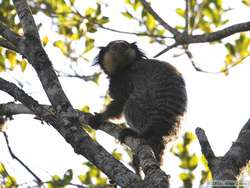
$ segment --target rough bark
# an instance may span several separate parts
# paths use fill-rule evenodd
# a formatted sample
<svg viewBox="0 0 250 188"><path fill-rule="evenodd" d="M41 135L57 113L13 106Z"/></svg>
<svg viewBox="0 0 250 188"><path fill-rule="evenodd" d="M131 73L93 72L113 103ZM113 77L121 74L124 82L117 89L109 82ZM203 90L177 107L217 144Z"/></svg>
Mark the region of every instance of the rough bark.
<svg viewBox="0 0 250 188"><path fill-rule="evenodd" d="M208 165L212 173L213 179L213 180L217 180L224 181L224 183L226 183L225 181L236 181L233 183L236 183L241 169L245 166L250 159L250 144L249 140L250 136L250 120L248 120L248 122L244 125L239 134L238 138L233 143L231 147L225 155L219 157L215 156L213 151L206 136L204 131L200 128L196 128L196 134L199 140L201 146L202 152L206 158L208 162Z"/></svg>

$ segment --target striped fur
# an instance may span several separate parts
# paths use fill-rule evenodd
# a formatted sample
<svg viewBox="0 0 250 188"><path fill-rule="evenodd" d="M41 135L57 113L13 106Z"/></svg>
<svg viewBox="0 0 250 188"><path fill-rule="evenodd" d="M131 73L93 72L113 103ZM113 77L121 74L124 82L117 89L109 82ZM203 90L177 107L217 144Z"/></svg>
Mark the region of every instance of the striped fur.
<svg viewBox="0 0 250 188"><path fill-rule="evenodd" d="M145 138L151 146L155 154L157 160L160 162L162 157L163 151L165 147L164 138L169 138L177 132L180 123L180 119L183 115L186 109L187 98L185 86L185 83L181 75L173 66L168 63L147 58L138 48L134 43L130 44L125 41L115 41L110 43L107 47L102 49L96 59L96 64L99 64L104 71L110 77L109 93L113 100L103 113L101 113L103 120L110 118L117 117L123 114L130 129ZM103 56L111 54L109 61L112 61L112 54L116 53L116 58L113 58L113 62L108 63L113 65L120 63L116 67L115 71L109 72L105 70L104 61ZM129 54L133 54L133 58L125 57L126 55L127 48L131 49ZM116 61L120 56L123 60ZM134 53L130 53L132 48ZM118 50L122 45L122 49Z"/></svg>

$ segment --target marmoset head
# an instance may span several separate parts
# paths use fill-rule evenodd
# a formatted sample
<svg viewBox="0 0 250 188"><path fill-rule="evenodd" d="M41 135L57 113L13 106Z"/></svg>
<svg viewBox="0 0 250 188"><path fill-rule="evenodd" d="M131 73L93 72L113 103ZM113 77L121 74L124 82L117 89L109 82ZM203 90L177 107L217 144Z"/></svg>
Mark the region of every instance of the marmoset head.
<svg viewBox="0 0 250 188"><path fill-rule="evenodd" d="M135 61L145 58L146 58L145 54L137 47L135 43L129 43L123 40L117 40L110 42L106 47L102 47L99 49L101 49L95 60L95 64L99 64L106 74L110 76L120 72L121 71L125 69Z"/></svg>

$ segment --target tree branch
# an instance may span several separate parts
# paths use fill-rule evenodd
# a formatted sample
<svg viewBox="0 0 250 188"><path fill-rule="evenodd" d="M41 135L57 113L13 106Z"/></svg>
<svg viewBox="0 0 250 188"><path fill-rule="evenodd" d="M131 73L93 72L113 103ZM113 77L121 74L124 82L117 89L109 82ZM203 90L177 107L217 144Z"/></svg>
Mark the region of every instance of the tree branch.
<svg viewBox="0 0 250 188"><path fill-rule="evenodd" d="M250 159L250 144L249 140L250 134L250 118L246 124L245 124L240 132L238 137L231 147L225 155L221 157L216 157L213 152L204 131L200 128L196 128L196 133L199 140L201 146L202 152L206 157L214 180L229 180L236 181L242 167L246 166L247 163Z"/></svg>
<svg viewBox="0 0 250 188"><path fill-rule="evenodd" d="M26 114L34 114L35 116L34 112L33 112L28 108L24 105L22 104L17 104L13 102L8 102L10 103L0 104L0 116L6 115L7 116L11 115ZM43 109L47 109L45 110L48 111L53 112L53 107L48 105L42 105ZM42 115L40 116L42 117L46 115L44 114Z"/></svg>
<svg viewBox="0 0 250 188"><path fill-rule="evenodd" d="M0 46L1 46L10 50L20 53L20 51L14 46L16 45L14 45L7 40L6 40L2 38L0 38Z"/></svg>
<svg viewBox="0 0 250 188"><path fill-rule="evenodd" d="M49 111L41 105L31 97L26 94L23 90L19 89L16 85L5 80L0 77L0 90L5 91L17 100L19 101L31 110L36 116L40 117L53 126L65 139L73 147L75 152L84 156L85 157L103 171L106 175L117 183L121 186L126 187L136 187L137 184L140 183L139 177L134 174L129 170L120 162L118 161L111 155L101 146L90 138L89 135L84 132L77 118L76 114L70 114L68 111L68 117ZM125 177L126 181L123 181Z"/></svg>
<svg viewBox="0 0 250 188"><path fill-rule="evenodd" d="M236 24L225 28L211 33L209 33L198 35L192 35L188 36L187 40L183 40L184 43L182 44L193 43L200 43L217 41L230 36L236 33L247 31L249 31L250 29L250 22L244 22L242 23Z"/></svg>
<svg viewBox="0 0 250 188"><path fill-rule="evenodd" d="M241 23L230 26L220 30L214 32L197 35L188 35L184 33L179 33L181 34L176 35L175 40L176 40L174 44L168 47L154 56L154 57L158 57L164 53L165 53L171 49L180 45L190 44L199 43L212 42L217 41L230 36L234 34L246 31L250 31L250 22L243 22L245 23Z"/></svg>
<svg viewBox="0 0 250 188"><path fill-rule="evenodd" d="M42 46L39 36L38 31L30 10L25 0L13 0L14 6L15 6L22 26L25 34L25 37L23 37L21 42L20 40L17 46L21 49L20 50L25 56L36 71L44 89L51 103L57 112L60 113L73 110L73 108L65 94L53 69L52 64Z"/></svg>
<svg viewBox="0 0 250 188"><path fill-rule="evenodd" d="M151 148L146 143L143 139L137 139L130 137L129 137L125 139L125 144L130 147L132 151L136 152L139 158L142 168L142 169L146 175L144 183L145 185L148 184L152 186L152 187L161 185L165 185L162 187L167 187L168 183L168 178L169 178L160 168L158 164L155 159L154 155ZM27 114L35 114L27 108L27 107L22 104L7 103L5 104L0 104L0 115L6 115ZM107 123L101 125L99 129L103 131L117 139L120 132L122 131L123 127L109 122L105 122ZM78 114L79 120L82 125L86 126L89 120L88 120L92 115L88 113L83 113L79 111L78 110ZM41 105L46 109L51 109L52 107L48 105ZM151 177L157 177L157 181L153 178ZM42 117L47 115L43 114Z"/></svg>
<svg viewBox="0 0 250 188"><path fill-rule="evenodd" d="M28 4L27 4L26 0L13 0L14 5L21 24L24 32L25 37L26 36L32 36L38 39L40 39L38 31L30 9L29 8Z"/></svg>
<svg viewBox="0 0 250 188"><path fill-rule="evenodd" d="M25 0L13 0L15 6L23 28L25 32L25 37L23 37L21 42L17 45L21 50L25 56L32 65L36 71L46 93L55 111L46 113L50 114L42 117L46 122L50 124L64 137L67 142L71 144L75 151L75 152L84 156L99 168L110 178L123 187L135 187L140 182L139 177L134 174L118 161L96 142L92 140L89 136L81 127L75 111L66 96L52 67L52 64L42 46L38 36L38 32L31 13ZM18 100L26 106L39 117L41 117L46 109L39 105L37 101L34 100L14 85L0 78L0 89L8 93Z"/></svg>
<svg viewBox="0 0 250 188"><path fill-rule="evenodd" d="M213 151L208 140L204 130L200 128L196 128L196 134L198 138L199 142L201 146L202 152L208 161L209 162L213 159L215 158L214 152Z"/></svg>
<svg viewBox="0 0 250 188"><path fill-rule="evenodd" d="M0 35L6 39L10 42L15 45L21 40L21 36L20 36L14 32L9 29L6 25L1 22L0 23Z"/></svg>

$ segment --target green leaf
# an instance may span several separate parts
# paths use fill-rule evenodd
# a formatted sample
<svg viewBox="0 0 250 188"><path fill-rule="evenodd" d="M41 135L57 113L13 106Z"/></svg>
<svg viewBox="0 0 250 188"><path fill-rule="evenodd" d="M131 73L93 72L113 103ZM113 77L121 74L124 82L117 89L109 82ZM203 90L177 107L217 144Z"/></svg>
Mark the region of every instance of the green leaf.
<svg viewBox="0 0 250 188"><path fill-rule="evenodd" d="M88 105L84 105L80 110L80 111L85 113L89 113L90 108L89 107Z"/></svg>
<svg viewBox="0 0 250 188"><path fill-rule="evenodd" d="M100 24L104 24L109 22L109 18L104 16L102 18L97 20L98 23Z"/></svg>
<svg viewBox="0 0 250 188"><path fill-rule="evenodd" d="M183 159L180 164L179 167L183 169L188 169L188 163L187 159Z"/></svg>
<svg viewBox="0 0 250 188"><path fill-rule="evenodd" d="M92 81L98 85L99 85L100 79L100 77L101 73L99 72L100 73L95 73L93 76L93 80Z"/></svg>
<svg viewBox="0 0 250 188"><path fill-rule="evenodd" d="M64 3L60 3L56 2L57 6L56 4L57 8L56 12L60 14L61 13L70 13L72 11L70 7L66 4Z"/></svg>
<svg viewBox="0 0 250 188"><path fill-rule="evenodd" d="M156 22L154 18L151 14L147 14L146 25L147 26L149 30L153 30L156 26Z"/></svg>
<svg viewBox="0 0 250 188"><path fill-rule="evenodd" d="M15 178L11 176L9 176L5 178L5 184L6 188L16 188L17 186L17 184Z"/></svg>
<svg viewBox="0 0 250 188"><path fill-rule="evenodd" d="M194 153L189 160L189 170L193 171L198 165L198 158Z"/></svg>
<svg viewBox="0 0 250 188"><path fill-rule="evenodd" d="M179 177L182 181L193 180L194 179L194 175L189 173L184 172L180 174Z"/></svg>
<svg viewBox="0 0 250 188"><path fill-rule="evenodd" d="M234 45L233 45L230 43L226 43L225 46L230 54L234 56L236 53Z"/></svg>
<svg viewBox="0 0 250 188"><path fill-rule="evenodd" d="M207 7L203 9L202 13L210 19L213 20L214 14L214 10L212 10L208 5Z"/></svg>
<svg viewBox="0 0 250 188"><path fill-rule="evenodd" d="M97 179L96 182L97 185L107 185L107 178L103 178L101 177Z"/></svg>
<svg viewBox="0 0 250 188"><path fill-rule="evenodd" d="M17 60L17 62L20 66L23 73L24 72L26 68L28 63L27 62L27 61L23 59L24 60Z"/></svg>
<svg viewBox="0 0 250 188"><path fill-rule="evenodd" d="M212 31L209 23L203 20L201 20L199 24L199 26L204 32L208 32L208 33Z"/></svg>
<svg viewBox="0 0 250 188"><path fill-rule="evenodd" d="M186 28L183 26L178 25L174 27L178 30L184 30Z"/></svg>
<svg viewBox="0 0 250 188"><path fill-rule="evenodd" d="M182 8L177 8L176 11L177 14L182 17L185 18L185 10L181 9Z"/></svg>
<svg viewBox="0 0 250 188"><path fill-rule="evenodd" d="M17 63L16 58L16 53L12 51L8 50L6 52L6 56L10 64L10 68L12 71L15 67Z"/></svg>
<svg viewBox="0 0 250 188"><path fill-rule="evenodd" d="M215 0L213 1L217 9L221 9L222 7L222 5L223 1L221 0Z"/></svg>
<svg viewBox="0 0 250 188"><path fill-rule="evenodd" d="M75 0L70 0L70 3L73 5L75 2Z"/></svg>
<svg viewBox="0 0 250 188"><path fill-rule="evenodd" d="M85 12L86 16L92 16L90 17L94 16L94 15L96 11L94 8L91 7L87 9L86 10Z"/></svg>
<svg viewBox="0 0 250 188"><path fill-rule="evenodd" d="M61 179L58 175L54 175L52 178L53 181L60 181Z"/></svg>
<svg viewBox="0 0 250 188"><path fill-rule="evenodd" d="M127 11L125 12L121 12L123 16L124 16L129 19L132 19L133 17L133 15Z"/></svg>
<svg viewBox="0 0 250 188"><path fill-rule="evenodd" d="M250 0L242 0L242 3L246 5L246 6L250 6Z"/></svg>
<svg viewBox="0 0 250 188"><path fill-rule="evenodd" d="M87 179L89 178L85 175L79 175L78 177L79 181L83 184L85 184L89 181Z"/></svg>
<svg viewBox="0 0 250 188"><path fill-rule="evenodd" d="M131 0L125 0L125 3L129 5L132 5L133 3L132 4Z"/></svg>
<svg viewBox="0 0 250 188"><path fill-rule="evenodd" d="M195 140L196 136L191 132L186 132L184 136L184 144L187 145L191 143L191 142Z"/></svg>
<svg viewBox="0 0 250 188"><path fill-rule="evenodd" d="M115 157L116 160L121 160L122 158L122 154L117 152L115 149L112 153L112 156Z"/></svg>
<svg viewBox="0 0 250 188"><path fill-rule="evenodd" d="M85 53L89 51L94 48L94 42L95 40L91 38L89 38L87 37L85 41L85 49L84 53Z"/></svg>
<svg viewBox="0 0 250 188"><path fill-rule="evenodd" d="M0 162L0 173L3 177L7 177L5 176L9 174L6 174L6 170L4 164Z"/></svg>
<svg viewBox="0 0 250 188"><path fill-rule="evenodd" d="M46 46L48 42L49 41L48 36L44 36L42 39L42 42L43 46Z"/></svg>
<svg viewBox="0 0 250 188"><path fill-rule="evenodd" d="M5 58L2 54L1 52L0 55L0 72L5 71L5 67L6 69L5 64Z"/></svg>
<svg viewBox="0 0 250 188"><path fill-rule="evenodd" d="M68 52L67 47L63 41L61 40L59 40L55 42L54 41L53 45L61 50L61 51L65 56Z"/></svg>
<svg viewBox="0 0 250 188"><path fill-rule="evenodd" d="M72 169L69 169L69 171L68 169L64 175L63 180L62 184L63 182L63 186L64 184L65 186L70 183L73 177L73 173Z"/></svg>
<svg viewBox="0 0 250 188"><path fill-rule="evenodd" d="M201 172L201 176L200 185L204 184L207 180L209 172L207 171L202 170Z"/></svg>
<svg viewBox="0 0 250 188"><path fill-rule="evenodd" d="M220 72L223 73L224 73L225 76L228 76L229 75L229 71L227 65L225 65L225 66L221 68Z"/></svg>

